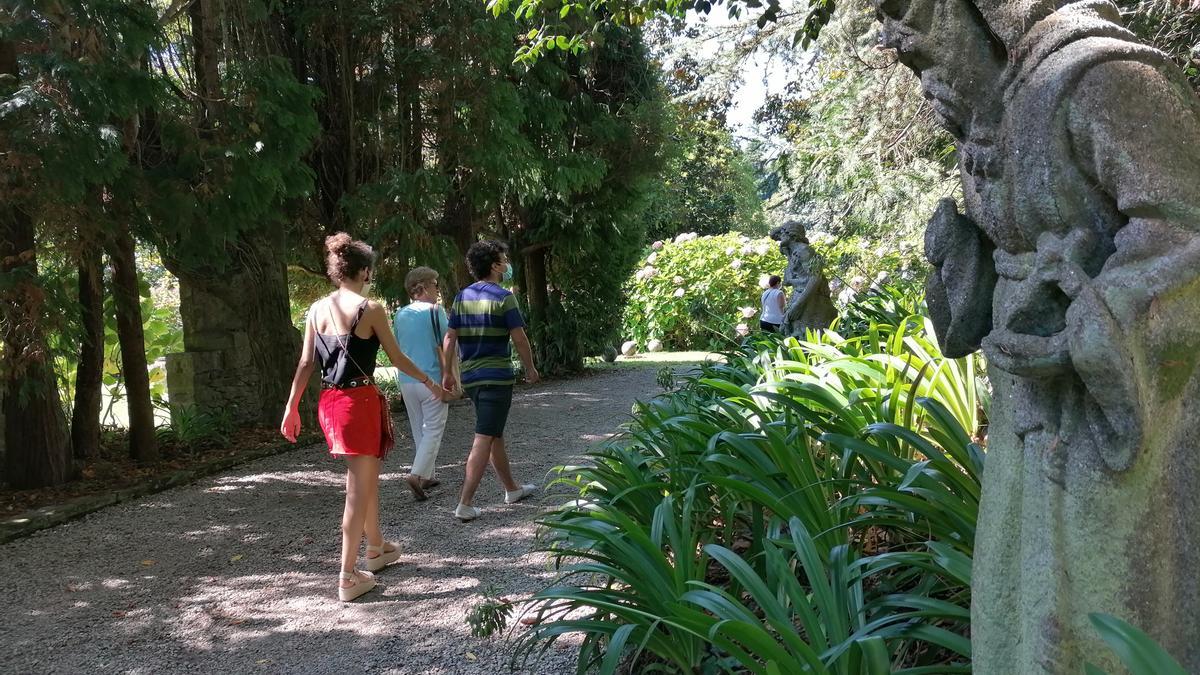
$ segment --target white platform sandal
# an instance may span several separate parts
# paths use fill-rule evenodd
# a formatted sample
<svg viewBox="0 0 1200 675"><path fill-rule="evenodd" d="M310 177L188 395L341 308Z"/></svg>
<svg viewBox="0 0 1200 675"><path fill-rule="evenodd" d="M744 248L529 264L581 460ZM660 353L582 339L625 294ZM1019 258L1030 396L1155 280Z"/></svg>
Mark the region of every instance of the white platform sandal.
<svg viewBox="0 0 1200 675"><path fill-rule="evenodd" d="M401 554L400 546L398 542L385 542L379 547L368 545L366 548L368 555L365 559L367 568L372 572L376 572L382 569L386 566L398 560ZM370 553L379 553L374 557L370 557ZM384 550L389 546L393 549L389 551Z"/></svg>
<svg viewBox="0 0 1200 675"><path fill-rule="evenodd" d="M373 573L356 570L352 572L341 572L339 576L339 583L338 592L339 600L343 602L348 602L357 598L376 587L376 583ZM347 587L341 585L341 581L356 581L353 585Z"/></svg>

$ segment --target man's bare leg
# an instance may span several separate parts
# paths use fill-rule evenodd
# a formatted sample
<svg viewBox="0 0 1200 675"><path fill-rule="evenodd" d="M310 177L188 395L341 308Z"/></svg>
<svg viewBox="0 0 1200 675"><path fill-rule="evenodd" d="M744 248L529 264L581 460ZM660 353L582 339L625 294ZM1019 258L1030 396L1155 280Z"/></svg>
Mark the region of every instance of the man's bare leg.
<svg viewBox="0 0 1200 675"><path fill-rule="evenodd" d="M491 457L494 437L479 434L475 434L472 447L466 463L465 478L460 499L460 503L465 506L471 506L476 492ZM507 466L507 458L505 458L505 466Z"/></svg>
<svg viewBox="0 0 1200 675"><path fill-rule="evenodd" d="M515 481L512 475L509 460L507 456L505 442L503 437L493 437L491 441L490 461L506 491L510 492L515 491L520 487Z"/></svg>

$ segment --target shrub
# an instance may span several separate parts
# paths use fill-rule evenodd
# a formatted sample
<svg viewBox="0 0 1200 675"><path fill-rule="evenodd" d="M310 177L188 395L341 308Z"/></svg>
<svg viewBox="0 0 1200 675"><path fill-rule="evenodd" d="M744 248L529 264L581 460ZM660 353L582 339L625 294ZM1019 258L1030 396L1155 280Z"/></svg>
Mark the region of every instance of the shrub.
<svg viewBox="0 0 1200 675"><path fill-rule="evenodd" d="M982 423L974 359L948 360L937 351L922 315L902 316L888 324L867 317L889 315L898 305L876 302L853 313L868 324L862 334L844 337L832 329L812 343L762 333L726 355L726 363L707 364L679 390L639 405L623 436L593 451L589 466L564 468L558 481L575 491L574 499L542 520L544 546L559 567L556 583L533 598L534 626L517 639L516 662L532 658L566 632L582 633L579 671L629 671L791 673L969 672L969 578L983 454L972 438Z"/></svg>
<svg viewBox="0 0 1200 675"><path fill-rule="evenodd" d="M695 238L683 235L674 242L658 242L648 250L637 270L627 283L627 301L623 323L625 339L634 340L643 349L651 339L661 340L667 349L728 349L739 341L739 323L752 330L757 328L761 294L767 275L782 274L785 263L776 243L768 238L752 239L736 233ZM742 308L749 308L754 311L747 317Z"/></svg>

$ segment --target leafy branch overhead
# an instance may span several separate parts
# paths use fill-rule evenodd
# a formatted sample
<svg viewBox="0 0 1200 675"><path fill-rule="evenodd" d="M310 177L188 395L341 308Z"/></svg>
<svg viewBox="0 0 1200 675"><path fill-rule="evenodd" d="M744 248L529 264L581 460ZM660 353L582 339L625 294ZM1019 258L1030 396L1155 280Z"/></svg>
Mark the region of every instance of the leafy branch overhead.
<svg viewBox="0 0 1200 675"><path fill-rule="evenodd" d="M757 27L762 28L776 21L789 12L779 0L590 0L586 2L572 2L561 0L483 0L494 16L509 14L519 21L534 24L517 50L517 62L530 63L555 50L577 53L595 44L601 37L603 27L608 24L636 26L659 16L682 17L689 11L707 15L722 6L732 19L755 15ZM806 48L816 39L831 19L837 6L836 0L813 0L797 11L803 18L794 34L792 45Z"/></svg>

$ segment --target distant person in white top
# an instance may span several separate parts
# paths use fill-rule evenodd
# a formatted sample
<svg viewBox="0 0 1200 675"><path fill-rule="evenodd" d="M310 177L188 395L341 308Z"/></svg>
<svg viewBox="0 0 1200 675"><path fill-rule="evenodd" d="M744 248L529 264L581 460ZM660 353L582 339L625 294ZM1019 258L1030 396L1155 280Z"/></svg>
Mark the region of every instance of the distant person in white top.
<svg viewBox="0 0 1200 675"><path fill-rule="evenodd" d="M451 365L447 360L454 356L443 356L441 344L448 327L448 319L444 308L438 303L439 287L437 272L428 267L417 267L407 274L404 285L412 301L395 314L394 329L403 352L428 378L441 383L443 374ZM399 377L401 392L408 416L415 446L415 454L410 473L406 480L416 499L421 502L427 498L426 490L439 484L433 477L448 414L448 402L430 393L419 381L401 373Z"/></svg>
<svg viewBox="0 0 1200 675"><path fill-rule="evenodd" d="M772 275L769 279L768 288L764 290L761 296L761 303L760 328L765 331L778 332L783 321L785 304L785 293L781 288L782 278L778 275Z"/></svg>

